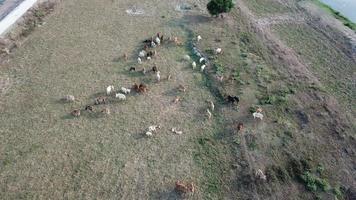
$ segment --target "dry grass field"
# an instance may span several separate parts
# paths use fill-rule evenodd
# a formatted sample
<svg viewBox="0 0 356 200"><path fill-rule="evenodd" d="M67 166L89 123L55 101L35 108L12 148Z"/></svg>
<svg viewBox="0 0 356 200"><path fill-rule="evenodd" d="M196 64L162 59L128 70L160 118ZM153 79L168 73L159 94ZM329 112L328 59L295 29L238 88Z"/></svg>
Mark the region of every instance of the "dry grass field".
<svg viewBox="0 0 356 200"><path fill-rule="evenodd" d="M0 199L335 199L352 199L356 194L355 83L356 61L335 40L322 34L325 30L315 24L314 16L303 9L294 1L237 0L235 8L223 18L211 18L206 11L207 0L170 1L110 0L62 0L43 20L41 26L35 27L7 57L0 67ZM109 96L108 104L96 106L93 113L82 111L81 117L71 117L70 112L74 109L82 109L99 96L106 95L106 87L113 84L115 88L130 87L135 83L146 83L149 90L146 94L131 93L124 102ZM141 66L137 62L137 56L143 45L142 41L158 33L181 38L183 45L175 45L167 42L156 48L158 55L150 61L145 61ZM199 34L204 39L196 45L210 60L205 72L191 68L191 61L200 59L193 55L192 46ZM174 189L176 180L195 183L196 192L184 195L180 194ZM150 69L155 63L161 72L161 81L157 82L154 73L129 72L130 67ZM159 124L162 128L152 137L145 136L148 126ZM226 102L225 95L236 95L241 99L237 107ZM251 114L258 107L263 108L264 120L254 119ZM206 115L209 99L216 104L210 120ZM72 103L64 103L59 100L70 93L78 99ZM267 181L258 180L254 173L261 168L267 176ZM217 47L223 48L223 54L216 56L211 53ZM245 125L243 130L237 132L236 125L239 121ZM110 116L99 112L102 108L110 108ZM185 93L177 89L180 83L188 88ZM182 135L171 133L173 127L183 131ZM222 83L215 78L217 74L225 76ZM182 58L187 54L193 58L188 62ZM176 105L173 101L177 95L182 99ZM126 62L122 57L125 52L130 56ZM167 80L169 73L173 78Z"/></svg>

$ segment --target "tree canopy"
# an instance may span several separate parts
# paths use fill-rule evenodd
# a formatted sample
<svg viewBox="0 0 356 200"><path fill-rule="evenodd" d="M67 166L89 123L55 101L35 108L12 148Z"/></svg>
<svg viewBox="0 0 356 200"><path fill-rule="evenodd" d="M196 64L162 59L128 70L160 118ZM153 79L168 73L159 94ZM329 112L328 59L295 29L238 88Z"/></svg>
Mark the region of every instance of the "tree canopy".
<svg viewBox="0 0 356 200"><path fill-rule="evenodd" d="M232 0L212 0L207 4L207 8L210 14L214 16L217 16L218 14L230 12L233 7L234 7L234 2L233 4Z"/></svg>

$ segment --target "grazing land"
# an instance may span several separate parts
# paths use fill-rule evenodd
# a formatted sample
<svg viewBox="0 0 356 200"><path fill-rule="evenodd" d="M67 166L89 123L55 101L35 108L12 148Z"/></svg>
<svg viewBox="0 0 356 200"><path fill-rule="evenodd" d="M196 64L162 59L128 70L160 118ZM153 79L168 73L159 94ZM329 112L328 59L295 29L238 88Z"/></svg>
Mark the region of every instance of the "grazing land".
<svg viewBox="0 0 356 200"><path fill-rule="evenodd" d="M207 0L170 1L114 0L62 0L49 10L35 9L29 21L9 34L17 46L8 53L1 51L0 80L0 196L4 199L333 199L354 199L356 195L356 53L355 32L345 27L328 13L321 11L308 1L278 0L237 0L235 8L222 18L211 17L206 10ZM148 85L146 93L130 92L124 102L110 95L106 104L93 106L95 110L91 112L84 110L86 105L92 105L98 96L107 96L106 87L113 84L116 91L122 87L131 88L135 83ZM144 42L159 32L166 38L156 49L157 55L139 65L137 59ZM174 187L177 180L194 183L194 193L180 194ZM194 46L208 61L203 73ZM145 134L150 125L160 125L160 129L150 137ZM159 68L161 80L157 82L155 73L148 71L155 65ZM66 95L75 95L76 101L68 103L60 100ZM229 95L238 97L240 102L233 104L227 101ZM262 108L263 119L254 119L253 114ZM266 181L255 175L259 169L266 175ZM78 118L70 114L75 109L82 109ZM168 41L168 37L179 39L178 44ZM182 134L172 133L171 128L182 130ZM109 115L99 112L105 108L111 110ZM213 54L216 48L222 48L222 54ZM214 102L215 110L210 109L208 101ZM20 37L14 38L14 31L20 31ZM179 90L179 85L185 86L186 92ZM192 60L186 61L183 55L189 55ZM197 68L193 70L192 61L197 62ZM208 119L207 108L213 115ZM240 122L244 128L237 129ZM197 42L198 34L203 38ZM147 69L146 74L142 73L143 68ZM325 18L335 19L325 22ZM133 66L137 71L129 71Z"/></svg>

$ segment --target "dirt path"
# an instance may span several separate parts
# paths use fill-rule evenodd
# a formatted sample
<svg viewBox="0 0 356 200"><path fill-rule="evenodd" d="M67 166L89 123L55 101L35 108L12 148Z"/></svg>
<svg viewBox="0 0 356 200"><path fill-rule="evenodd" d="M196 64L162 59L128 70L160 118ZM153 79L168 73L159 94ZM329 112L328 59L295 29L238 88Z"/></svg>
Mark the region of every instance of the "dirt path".
<svg viewBox="0 0 356 200"><path fill-rule="evenodd" d="M271 19L271 17L264 19L260 19L255 15L252 12L245 4L243 0L237 0L237 4L241 11L244 16L248 19L258 19L256 20L250 20L250 25L257 35L261 38L271 51L275 54L278 59L287 64L289 68L288 72L289 72L290 77L293 77L295 81L299 82L301 81L315 84L320 85L320 83L317 78L313 75L305 65L300 62L294 50L285 45L277 36L273 34L269 28L266 28L266 24L268 25L272 24L283 21L282 22L290 20L294 16L284 16L286 15L278 16L273 16L272 22L266 23L266 21ZM297 20L298 24L302 20Z"/></svg>
<svg viewBox="0 0 356 200"><path fill-rule="evenodd" d="M264 28L271 26L271 25L284 24L298 24L305 23L305 21L304 17L300 15L286 14L282 14L278 15L274 15L262 18L259 18L255 20L256 25L261 28L266 27Z"/></svg>

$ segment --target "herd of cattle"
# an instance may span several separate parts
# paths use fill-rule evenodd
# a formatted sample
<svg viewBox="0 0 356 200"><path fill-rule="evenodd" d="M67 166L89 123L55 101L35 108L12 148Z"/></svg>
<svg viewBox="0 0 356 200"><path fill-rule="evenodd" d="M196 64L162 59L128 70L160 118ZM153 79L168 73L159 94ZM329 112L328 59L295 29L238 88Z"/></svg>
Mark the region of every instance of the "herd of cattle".
<svg viewBox="0 0 356 200"><path fill-rule="evenodd" d="M114 98L120 101L125 101L127 96L133 91L139 94L145 94L148 90L148 86L143 83L137 84L135 82L131 88L121 87L119 91L115 91L115 87L112 85L107 86L105 95L100 96L94 99L93 104L86 105L83 109L75 109L71 111L71 115L75 117L79 117L83 111L94 113L96 111L95 107L98 105L107 104L110 98ZM171 37L165 38L163 34L157 33L156 35L143 41L143 48L138 52L137 62L140 66L143 62L152 60L157 54L156 48L163 44L168 43L178 45L183 45L182 41L177 37ZM200 60L196 62L194 61L190 63L193 69L197 68L197 63L201 64L200 70L203 72L208 64L208 60L199 50L196 46L196 44L193 44L193 54ZM193 183L186 183L178 180L175 184L175 189L182 194L189 193L194 193L195 187ZM147 70L144 66L140 71L144 74L152 72L155 74L157 82L161 81L161 74L156 64L151 69ZM208 119L212 119L212 113L215 109L214 101L207 100L208 105L208 109L206 109L206 115ZM150 125L145 133L145 135L149 137L153 136L156 131L161 128L160 125ZM239 97L231 95L226 95L226 102L236 105L240 102ZM262 109L258 108L253 114L253 118L263 119ZM67 95L62 99L66 102L73 102L77 99L72 95ZM99 109L99 112L110 116L110 109L107 107ZM263 170L256 170L256 177L262 179L266 178L262 171ZM186 91L187 87L183 85L178 85L178 90L184 93ZM236 127L239 132L243 129L243 123L239 122ZM183 133L183 132L172 127L171 131L179 135ZM217 55L222 53L222 48L216 48L213 52ZM177 103L182 99L178 95L172 102ZM129 57L127 53L124 53L122 57L126 62ZM187 61L191 60L190 55L184 55L183 59ZM138 71L138 68L134 67L129 67L130 72ZM196 38L196 43L203 39L199 34ZM167 80L171 79L171 75L167 74ZM223 79L222 75L219 80Z"/></svg>

